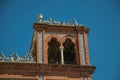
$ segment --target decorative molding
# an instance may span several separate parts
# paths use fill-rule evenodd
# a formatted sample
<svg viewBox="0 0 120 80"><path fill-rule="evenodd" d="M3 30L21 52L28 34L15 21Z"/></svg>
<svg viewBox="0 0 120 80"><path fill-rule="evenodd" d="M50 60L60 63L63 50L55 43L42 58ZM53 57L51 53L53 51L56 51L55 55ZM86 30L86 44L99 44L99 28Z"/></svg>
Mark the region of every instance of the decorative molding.
<svg viewBox="0 0 120 80"><path fill-rule="evenodd" d="M73 33L66 33L54 32L46 32L45 39L49 36L52 35L56 35L60 37L61 38L65 36L67 37L71 37L77 39L77 34Z"/></svg>
<svg viewBox="0 0 120 80"><path fill-rule="evenodd" d="M78 65L80 66L76 65L65 65L51 64L43 64L29 63L6 63L2 62L4 63L0 63L0 74L7 74L5 73L9 74L13 74L20 75L18 74L29 75L37 75L39 72L39 74L41 73L46 75L47 74L53 73L54 74L61 74L61 72L64 76L64 74L68 75L69 72L69 74L72 73L79 74L83 76L87 76L85 75L89 76L94 72L96 67L94 66L82 66Z"/></svg>
<svg viewBox="0 0 120 80"><path fill-rule="evenodd" d="M34 24L33 28L38 31L43 30L45 30L47 32L63 32L68 33L69 31L73 33L79 33L77 32L81 33L85 32L88 33L89 32L89 28L87 28L84 26L76 26L78 27L74 26L75 27L71 26L57 25L55 25L51 24L53 25L42 23L34 23Z"/></svg>

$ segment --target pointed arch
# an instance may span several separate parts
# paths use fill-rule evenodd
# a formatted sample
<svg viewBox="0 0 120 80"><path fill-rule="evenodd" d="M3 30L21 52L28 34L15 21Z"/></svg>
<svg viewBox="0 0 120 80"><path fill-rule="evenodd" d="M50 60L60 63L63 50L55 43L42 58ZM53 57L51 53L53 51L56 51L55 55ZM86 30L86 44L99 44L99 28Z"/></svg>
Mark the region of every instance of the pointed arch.
<svg viewBox="0 0 120 80"><path fill-rule="evenodd" d="M59 43L57 39L53 37L54 38L50 38L52 39L48 42L48 63L60 63L60 48L59 50L60 46L60 41Z"/></svg>
<svg viewBox="0 0 120 80"><path fill-rule="evenodd" d="M55 38L60 42L61 42L60 39L60 37L56 34L52 34L48 36L45 40L47 42L51 40L51 38Z"/></svg>
<svg viewBox="0 0 120 80"><path fill-rule="evenodd" d="M61 42L63 45L63 41L64 43L67 38L71 39L71 40L75 45L76 43L75 37L74 39L72 36L70 36L66 35L68 36L64 36L61 38Z"/></svg>
<svg viewBox="0 0 120 80"><path fill-rule="evenodd" d="M55 63L59 62L60 58L59 56L60 54L59 48L60 44L60 37L56 34L53 34L49 35L47 38L46 36L44 47L44 53L46 58L45 58L47 63Z"/></svg>
<svg viewBox="0 0 120 80"><path fill-rule="evenodd" d="M76 64L76 56L75 43L73 42L72 41L70 38L66 38L66 39L63 43L64 49L63 53L64 51L64 60L65 64Z"/></svg>

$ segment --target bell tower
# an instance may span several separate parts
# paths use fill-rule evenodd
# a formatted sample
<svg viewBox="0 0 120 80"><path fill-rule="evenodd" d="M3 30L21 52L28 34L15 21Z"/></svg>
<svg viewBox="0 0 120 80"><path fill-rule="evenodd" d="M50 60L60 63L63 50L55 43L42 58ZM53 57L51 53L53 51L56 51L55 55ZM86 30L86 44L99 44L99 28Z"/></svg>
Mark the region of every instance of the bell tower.
<svg viewBox="0 0 120 80"><path fill-rule="evenodd" d="M34 58L36 62L36 63L41 65L41 70L39 73L40 80L92 80L92 75L95 70L96 67L90 65L89 51L88 48L88 38L89 28L88 28L83 25L79 25L77 21L74 18L73 23L68 22L67 25L65 22L61 23L58 21L54 20L51 18L48 19L43 21L43 16L41 15L39 15L39 23L34 23L33 28L34 28L34 32L31 45L30 52Z"/></svg>

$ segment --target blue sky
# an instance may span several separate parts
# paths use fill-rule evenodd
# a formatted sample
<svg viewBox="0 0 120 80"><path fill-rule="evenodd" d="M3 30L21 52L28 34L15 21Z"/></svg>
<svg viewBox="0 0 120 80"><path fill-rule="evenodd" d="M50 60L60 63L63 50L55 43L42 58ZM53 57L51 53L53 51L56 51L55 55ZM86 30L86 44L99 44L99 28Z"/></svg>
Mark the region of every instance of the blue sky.
<svg viewBox="0 0 120 80"><path fill-rule="evenodd" d="M33 24L34 22L38 22L38 13L42 13L45 20L49 17L51 17L60 21L66 21L70 20L74 18L80 23L90 28L89 39L89 49L91 61L91 65L95 65L97 68L93 76L93 80L120 80L120 68L119 70L120 64L119 60L120 56L120 52L119 54L120 46L120 35L119 37L120 31L120 1L118 0L0 0L0 51L2 51L7 55L13 52L17 53L21 56L25 54L25 52L29 51L33 33Z"/></svg>

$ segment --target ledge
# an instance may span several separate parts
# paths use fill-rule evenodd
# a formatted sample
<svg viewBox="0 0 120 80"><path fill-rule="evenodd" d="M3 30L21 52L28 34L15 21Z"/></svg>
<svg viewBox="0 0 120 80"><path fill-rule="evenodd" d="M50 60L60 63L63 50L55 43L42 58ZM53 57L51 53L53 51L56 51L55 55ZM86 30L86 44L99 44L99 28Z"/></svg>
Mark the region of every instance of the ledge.
<svg viewBox="0 0 120 80"><path fill-rule="evenodd" d="M54 75L59 75L59 74L63 75L76 74L84 76L84 75L87 76L85 75L89 76L92 75L96 68L95 66L87 66L83 65L85 66L80 65L82 66L78 65L68 65L52 64L47 64L31 63L13 63L1 62L0 65L0 74L16 74L31 75L36 75L42 73L46 75L50 75L52 73Z"/></svg>
<svg viewBox="0 0 120 80"><path fill-rule="evenodd" d="M34 24L33 28L38 31L39 31L43 30L52 32L52 31L56 32L54 31L59 32L66 32L70 31L74 33L81 32L79 33L83 33L84 32L89 33L89 28L86 27L82 25L80 26L72 26L66 25L52 24L38 23L34 23Z"/></svg>

